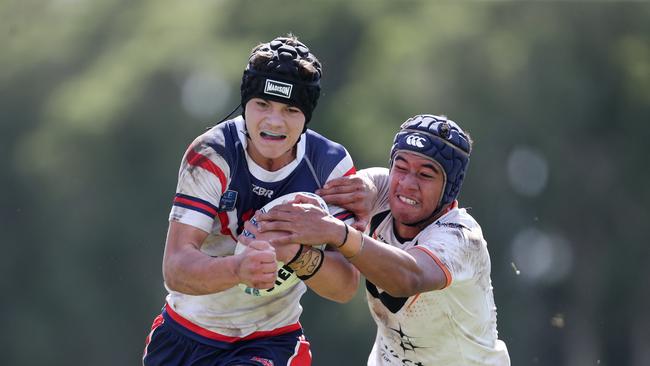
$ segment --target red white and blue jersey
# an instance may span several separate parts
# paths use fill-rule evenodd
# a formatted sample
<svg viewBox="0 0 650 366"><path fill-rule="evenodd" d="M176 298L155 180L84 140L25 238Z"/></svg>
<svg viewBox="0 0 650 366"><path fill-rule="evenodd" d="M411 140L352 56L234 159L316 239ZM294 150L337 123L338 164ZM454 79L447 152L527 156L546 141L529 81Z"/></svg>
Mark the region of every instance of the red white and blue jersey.
<svg viewBox="0 0 650 366"><path fill-rule="evenodd" d="M354 173L355 169L350 156L343 146L327 139L313 131L308 130L302 135L297 145L296 159L286 166L276 171L267 171L254 162L246 151L248 141L245 134L245 122L241 116L215 126L197 138L190 146L184 156L181 165L176 193L169 219L201 229L209 234L200 248L207 255L216 257L233 255L237 237L242 231L244 222L251 218L254 212L272 200L285 194L298 191L314 192L329 180ZM302 308L298 302L307 287L301 282L290 289L275 296L259 297L246 294L237 286L221 292L207 295L195 296L180 293L168 289L167 304L174 312L187 321L192 330L217 340L231 342L261 334L271 335L280 330L297 326ZM329 211L340 219L349 219L353 214L331 206Z"/></svg>

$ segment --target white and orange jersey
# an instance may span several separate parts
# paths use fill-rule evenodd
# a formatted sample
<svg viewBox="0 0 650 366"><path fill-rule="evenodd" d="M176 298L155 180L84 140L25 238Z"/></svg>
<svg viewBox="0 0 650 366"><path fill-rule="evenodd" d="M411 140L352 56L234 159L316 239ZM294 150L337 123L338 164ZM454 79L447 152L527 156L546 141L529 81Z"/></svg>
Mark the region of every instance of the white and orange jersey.
<svg viewBox="0 0 650 366"><path fill-rule="evenodd" d="M394 297L366 280L367 298L370 310L378 329L374 345L367 365L415 365L419 366L428 365L466 366L470 365L501 366L510 365L507 349L504 343L498 339L496 310L490 278L491 267L489 253L480 226L466 210L458 207L456 202L453 208L423 230L414 239L401 243L394 234L393 219L389 212L387 197L388 187L388 174L386 169L372 171L369 175L378 187L379 195L373 211L375 215L370 234L379 241L404 250L422 250L431 257L431 265L439 266L448 278L444 289L422 293L402 298Z"/></svg>
<svg viewBox="0 0 650 366"><path fill-rule="evenodd" d="M302 135L297 145L297 155L294 161L277 171L267 171L255 163L246 152L247 141L244 121L241 116L215 126L199 137L191 144L184 156L180 167L178 184L169 219L196 227L209 233L200 250L209 256L233 256L237 237L242 231L244 222L252 217L254 212L276 198L288 193L300 191L313 192L329 180L354 173L355 169L351 157L343 147L310 130ZM192 296L169 290L167 298L168 312L178 317L189 329L215 339L229 342L294 328L302 310L299 301L307 287L301 282L292 288L275 296L259 297L246 294L237 286L222 292L199 296ZM351 218L351 213L330 206L330 212L341 219Z"/></svg>

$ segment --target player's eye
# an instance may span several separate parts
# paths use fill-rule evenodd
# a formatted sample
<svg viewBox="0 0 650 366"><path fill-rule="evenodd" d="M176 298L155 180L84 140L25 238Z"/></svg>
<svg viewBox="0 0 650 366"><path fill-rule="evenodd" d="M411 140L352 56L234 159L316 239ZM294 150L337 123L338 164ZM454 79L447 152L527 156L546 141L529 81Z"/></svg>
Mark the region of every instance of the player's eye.
<svg viewBox="0 0 650 366"><path fill-rule="evenodd" d="M250 101L254 103L254 106L261 109L266 108L270 105L269 102L263 99L259 98L254 98Z"/></svg>

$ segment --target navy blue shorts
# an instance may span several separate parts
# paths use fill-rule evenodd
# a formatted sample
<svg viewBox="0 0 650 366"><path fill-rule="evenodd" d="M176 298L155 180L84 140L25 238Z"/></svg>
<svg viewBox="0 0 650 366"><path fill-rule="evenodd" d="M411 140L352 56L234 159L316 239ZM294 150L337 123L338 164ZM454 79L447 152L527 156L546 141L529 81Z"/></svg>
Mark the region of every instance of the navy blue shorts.
<svg viewBox="0 0 650 366"><path fill-rule="evenodd" d="M190 323L168 307L154 320L151 332L147 338L143 358L143 366L182 366L237 366L241 365L262 366L311 366L311 360L310 345L306 340L299 325L288 327L288 332L270 332L274 335L263 334L259 337L247 337L242 340L224 340L225 336L211 336L211 332Z"/></svg>

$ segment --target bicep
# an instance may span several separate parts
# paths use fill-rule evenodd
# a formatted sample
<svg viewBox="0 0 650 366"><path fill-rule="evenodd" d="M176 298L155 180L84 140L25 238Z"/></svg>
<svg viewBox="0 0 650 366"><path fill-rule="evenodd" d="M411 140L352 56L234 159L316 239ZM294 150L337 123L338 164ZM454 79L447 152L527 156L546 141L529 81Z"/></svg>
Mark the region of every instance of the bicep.
<svg viewBox="0 0 650 366"><path fill-rule="evenodd" d="M408 253L413 256L419 269L419 278L418 282L419 292L423 292L443 289L447 287L451 284L451 276L450 272L443 262L431 251L423 247L418 246L408 250Z"/></svg>
<svg viewBox="0 0 650 366"><path fill-rule="evenodd" d="M201 245L208 235L208 233L193 226L174 221L170 221L165 247L165 265L173 257L182 253L187 250L200 250Z"/></svg>

